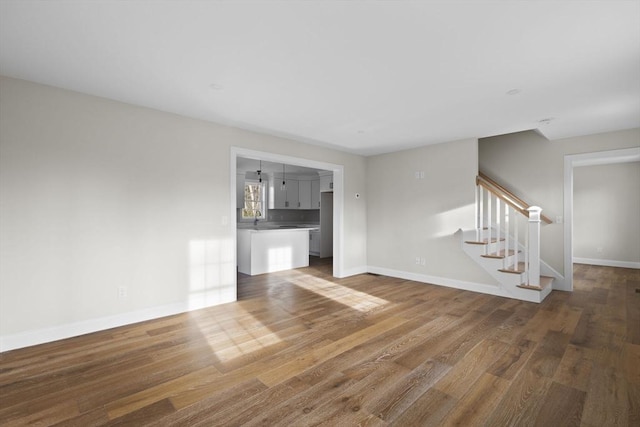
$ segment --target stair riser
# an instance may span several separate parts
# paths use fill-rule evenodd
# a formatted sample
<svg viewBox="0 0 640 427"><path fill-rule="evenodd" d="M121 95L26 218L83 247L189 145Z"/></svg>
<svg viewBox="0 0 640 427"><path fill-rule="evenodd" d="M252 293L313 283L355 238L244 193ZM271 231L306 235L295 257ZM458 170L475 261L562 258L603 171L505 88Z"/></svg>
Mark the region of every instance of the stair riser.
<svg viewBox="0 0 640 427"><path fill-rule="evenodd" d="M487 258L481 257L484 253L482 246L465 244L464 248L465 252L469 255L497 280L499 282L505 285L514 287L520 284L524 283L524 274L520 274L504 273L497 270L502 269L504 263L503 259Z"/></svg>
<svg viewBox="0 0 640 427"><path fill-rule="evenodd" d="M541 290L536 290L519 288L518 285L526 284L527 273L500 272L498 270L515 265L519 262L523 261L524 257L523 248L518 248L518 254L510 255L504 258L486 258L481 255L495 253L505 249L505 241L495 242L484 245L465 244L464 241L476 241L477 237L474 230L463 232L462 237L462 244L463 250L489 273L500 284L500 288L505 294L504 296L521 300L539 303L551 292L552 287L548 286ZM512 245L513 241L510 241L510 251L515 249Z"/></svg>

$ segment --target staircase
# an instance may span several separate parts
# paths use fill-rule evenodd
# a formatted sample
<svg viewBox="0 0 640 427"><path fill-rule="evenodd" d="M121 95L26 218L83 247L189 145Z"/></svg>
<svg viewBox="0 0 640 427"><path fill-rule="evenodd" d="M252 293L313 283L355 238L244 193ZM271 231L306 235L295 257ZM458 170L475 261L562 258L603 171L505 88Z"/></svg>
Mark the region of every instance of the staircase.
<svg viewBox="0 0 640 427"><path fill-rule="evenodd" d="M500 283L494 294L526 301L540 303L552 290L554 280L563 278L558 273L540 259L540 227L542 223L551 223L550 219L541 214L541 208L528 204L480 172L476 180L477 188L477 229L463 231L461 241L463 250L493 277Z"/></svg>

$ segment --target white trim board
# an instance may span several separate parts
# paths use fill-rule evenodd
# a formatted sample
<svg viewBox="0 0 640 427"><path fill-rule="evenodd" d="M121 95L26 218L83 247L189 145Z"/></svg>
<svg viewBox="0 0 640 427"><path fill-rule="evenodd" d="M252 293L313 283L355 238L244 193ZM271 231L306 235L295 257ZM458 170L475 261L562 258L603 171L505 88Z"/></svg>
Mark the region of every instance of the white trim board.
<svg viewBox="0 0 640 427"><path fill-rule="evenodd" d="M419 282L429 284L470 291L499 296L505 296L501 290L499 285L492 285L469 282L442 277L421 274L385 268L381 267L369 266L368 271L369 273Z"/></svg>
<svg viewBox="0 0 640 427"><path fill-rule="evenodd" d="M356 267L348 269L343 269L342 274L344 275L340 276L335 276L338 278L344 278L362 274L365 274L369 272L366 266L359 266L361 267Z"/></svg>
<svg viewBox="0 0 640 427"><path fill-rule="evenodd" d="M599 259L582 258L578 257L574 257L572 262L579 264L583 264L601 266L615 267L635 269L640 269L640 262L620 261L615 260Z"/></svg>
<svg viewBox="0 0 640 427"><path fill-rule="evenodd" d="M564 290L573 291L573 243L572 239L573 235L573 171L574 167L622 163L640 161L640 147L633 148L578 154L564 156L564 266L564 275L565 279Z"/></svg>
<svg viewBox="0 0 640 427"><path fill-rule="evenodd" d="M56 341L114 328L187 312L218 305L218 303L208 305L203 301L189 301L176 303L108 316L70 323L48 328L27 331L9 335L0 336L0 352L8 351Z"/></svg>
<svg viewBox="0 0 640 427"><path fill-rule="evenodd" d="M541 292L516 288L512 291L500 284L493 285L474 282L470 282L443 277L427 275L378 267L373 266L369 266L368 271L373 274L376 274L439 286L478 293L534 303L540 303L552 290L550 286Z"/></svg>

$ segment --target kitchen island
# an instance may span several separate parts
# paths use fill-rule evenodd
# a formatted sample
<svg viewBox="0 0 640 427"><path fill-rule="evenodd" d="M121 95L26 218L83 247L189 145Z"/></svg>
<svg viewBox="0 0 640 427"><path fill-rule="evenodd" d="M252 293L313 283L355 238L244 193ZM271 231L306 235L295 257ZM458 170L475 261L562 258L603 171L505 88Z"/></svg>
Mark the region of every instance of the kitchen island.
<svg viewBox="0 0 640 427"><path fill-rule="evenodd" d="M237 233L237 253L238 271L243 274L254 275L309 266L309 231L318 229L314 227L299 227L279 226L281 227L253 228L238 228Z"/></svg>

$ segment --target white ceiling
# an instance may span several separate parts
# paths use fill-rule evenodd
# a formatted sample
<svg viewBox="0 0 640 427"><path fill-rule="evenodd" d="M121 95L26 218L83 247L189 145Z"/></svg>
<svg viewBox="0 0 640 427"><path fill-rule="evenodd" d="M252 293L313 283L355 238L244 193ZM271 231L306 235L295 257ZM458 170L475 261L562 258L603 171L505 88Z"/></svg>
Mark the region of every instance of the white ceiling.
<svg viewBox="0 0 640 427"><path fill-rule="evenodd" d="M640 127L640 1L165 1L53 1L6 0L0 1L0 74L20 78L175 113L368 155L428 144L539 128L550 139ZM506 93L513 89L521 91L513 96ZM553 117L548 125L539 122Z"/></svg>

